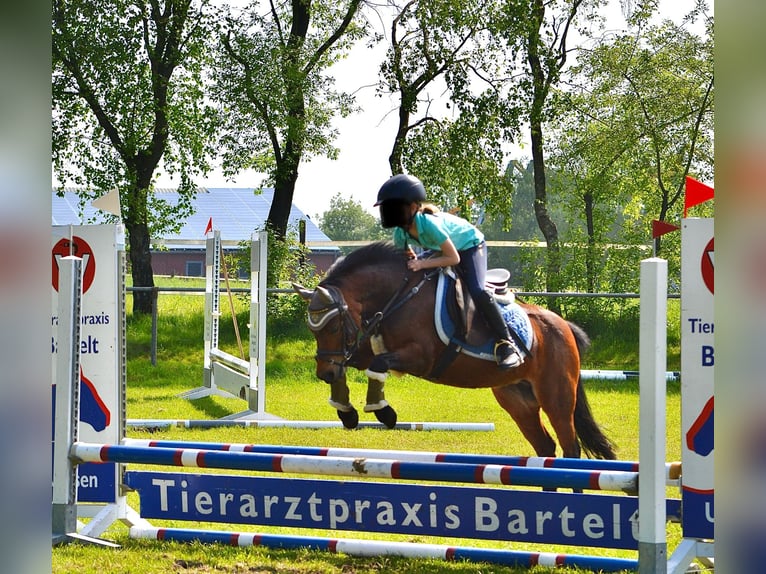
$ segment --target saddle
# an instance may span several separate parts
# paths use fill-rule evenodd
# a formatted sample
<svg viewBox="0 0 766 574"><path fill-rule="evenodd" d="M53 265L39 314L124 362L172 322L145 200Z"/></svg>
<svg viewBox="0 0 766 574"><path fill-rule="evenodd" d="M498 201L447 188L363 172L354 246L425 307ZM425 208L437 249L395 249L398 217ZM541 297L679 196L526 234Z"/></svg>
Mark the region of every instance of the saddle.
<svg viewBox="0 0 766 574"><path fill-rule="evenodd" d="M480 346L494 336L477 308L468 290L456 269L451 268L442 274L445 279L444 289L445 287L444 302L446 311L453 326L452 335L459 338L463 342L472 346Z"/></svg>
<svg viewBox="0 0 766 574"><path fill-rule="evenodd" d="M434 314L435 327L441 341L448 347L443 356L439 359L430 376L435 377L445 369L458 353L462 353L489 361L495 362L494 348L495 336L476 307L465 286L453 268L443 268L438 276ZM517 335L527 349L531 348L533 341L533 332L528 315L515 300L513 293L508 290L507 283L510 273L503 269L492 269L487 272L487 288L492 290L496 301L507 324Z"/></svg>

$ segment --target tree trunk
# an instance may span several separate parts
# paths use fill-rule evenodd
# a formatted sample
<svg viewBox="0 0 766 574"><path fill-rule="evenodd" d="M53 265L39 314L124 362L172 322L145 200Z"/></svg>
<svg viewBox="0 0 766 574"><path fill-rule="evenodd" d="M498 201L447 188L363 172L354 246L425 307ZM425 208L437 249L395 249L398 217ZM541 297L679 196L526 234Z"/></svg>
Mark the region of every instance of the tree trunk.
<svg viewBox="0 0 766 574"><path fill-rule="evenodd" d="M663 193L662 196L662 200L660 210L658 216L658 221L665 221L668 215L669 209L670 209L667 194L664 189L662 189ZM661 257L662 241L661 236L654 238L654 257Z"/></svg>
<svg viewBox="0 0 766 574"><path fill-rule="evenodd" d="M392 174L399 174L404 172L402 160L402 154L409 127L410 113L409 102L405 102L406 94L404 90L402 92L402 101L398 111L398 127L391 153L389 157L389 163Z"/></svg>
<svg viewBox="0 0 766 574"><path fill-rule="evenodd" d="M135 173L136 181L128 193L127 209L123 211L124 220L129 244L129 257L133 287L154 287L153 273L151 257L151 239L149 229L149 213L148 198L152 175L162 153L143 153L136 156L129 166L129 172ZM153 293L149 291L138 291L133 293L133 314L151 314Z"/></svg>
<svg viewBox="0 0 766 574"><path fill-rule="evenodd" d="M149 230L147 224L133 224L126 221L125 225L129 240L129 258L131 266L131 274L134 287L154 287L151 259ZM139 313L150 314L152 310L152 292L133 292L133 314Z"/></svg>
<svg viewBox="0 0 766 574"><path fill-rule="evenodd" d="M268 224L275 233L277 238L281 240L285 239L287 232L299 167L304 148L305 128L305 96L299 82L289 83L287 87L290 91L289 98L291 102L289 113L291 125L288 129L285 142L284 151L276 165L274 195L268 215Z"/></svg>
<svg viewBox="0 0 766 574"><path fill-rule="evenodd" d="M277 168L277 174L274 191L274 196L270 208L268 216L268 223L270 227L274 232L277 238L282 240L286 237L289 220L298 173L297 165L288 164L283 161Z"/></svg>
<svg viewBox="0 0 766 574"><path fill-rule="evenodd" d="M544 22L545 14L545 7L542 0L534 0L532 8L532 19L527 40L527 57L532 78L532 98L530 112L530 129L535 197L534 208L538 225L547 243L546 256L546 290L550 292L559 291L561 282L561 257L557 227L549 215L547 208L547 193L544 154L543 113L549 89L550 75L555 72L549 70L546 74L540 55L540 29ZM548 305L552 310L559 312L558 298L549 298Z"/></svg>
<svg viewBox="0 0 766 574"><path fill-rule="evenodd" d="M280 154L278 149L275 149L276 162L274 196L270 208L267 222L279 240L284 240L287 234L289 219L300 163L304 149L306 122L305 97L303 85L306 71L302 69L300 53L307 35L312 13L311 3L304 0L291 0L292 16L292 23L283 61L283 70L288 108L287 131L284 144L284 152Z"/></svg>
<svg viewBox="0 0 766 574"><path fill-rule="evenodd" d="M534 188L535 192L534 209L538 225L547 243L546 256L546 291L555 292L560 290L561 276L560 272L561 266L561 255L557 228L550 216L547 209L547 194L542 129L542 123L534 118L531 124L531 139ZM559 311L558 298L550 298L547 305L555 311Z"/></svg>

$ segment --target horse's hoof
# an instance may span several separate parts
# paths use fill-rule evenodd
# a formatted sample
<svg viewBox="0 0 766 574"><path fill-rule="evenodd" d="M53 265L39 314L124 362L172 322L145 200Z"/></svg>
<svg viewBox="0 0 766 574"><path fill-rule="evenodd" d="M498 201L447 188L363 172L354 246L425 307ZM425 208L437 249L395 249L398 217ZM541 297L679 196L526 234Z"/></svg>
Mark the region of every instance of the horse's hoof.
<svg viewBox="0 0 766 574"><path fill-rule="evenodd" d="M348 411L337 410L338 417L342 422L344 427L348 429L355 429L358 425L359 421L359 417L357 409L352 409Z"/></svg>
<svg viewBox="0 0 766 574"><path fill-rule="evenodd" d="M397 414L395 410L388 405L380 409L373 412L380 423L384 424L387 428L391 429L395 428L397 420Z"/></svg>

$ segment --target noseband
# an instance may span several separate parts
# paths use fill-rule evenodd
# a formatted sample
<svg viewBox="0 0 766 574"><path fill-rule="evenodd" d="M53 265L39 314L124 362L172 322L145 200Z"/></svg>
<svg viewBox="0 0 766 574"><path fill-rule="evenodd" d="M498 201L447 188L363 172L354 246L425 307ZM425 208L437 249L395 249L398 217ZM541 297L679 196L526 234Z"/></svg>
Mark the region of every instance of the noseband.
<svg viewBox="0 0 766 574"><path fill-rule="evenodd" d="M419 283L412 287L408 292L404 293L410 278L409 273L405 275L402 283L386 304L381 311L376 312L369 320L362 320L362 325L357 325L348 310L348 306L340 289L332 285L319 285L308 309L308 327L314 332L321 332L332 320L338 316L343 333L342 348L337 350L317 349L316 359L322 358L327 362L341 368L345 368L359 349L362 343L371 337L379 327L382 321L402 306L419 292L423 284L435 274L438 270L430 270L423 275ZM312 308L318 293L327 304L321 307ZM342 357L341 362L331 357Z"/></svg>

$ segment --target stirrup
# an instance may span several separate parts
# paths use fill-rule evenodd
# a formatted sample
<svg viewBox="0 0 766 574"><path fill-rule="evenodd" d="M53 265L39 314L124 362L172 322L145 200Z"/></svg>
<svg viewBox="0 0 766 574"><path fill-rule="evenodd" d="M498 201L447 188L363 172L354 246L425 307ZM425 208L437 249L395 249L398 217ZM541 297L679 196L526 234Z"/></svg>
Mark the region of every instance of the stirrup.
<svg viewBox="0 0 766 574"><path fill-rule="evenodd" d="M520 366L523 362L523 358L521 354L509 340L501 340L495 343L494 352L498 366L502 369L508 369Z"/></svg>

